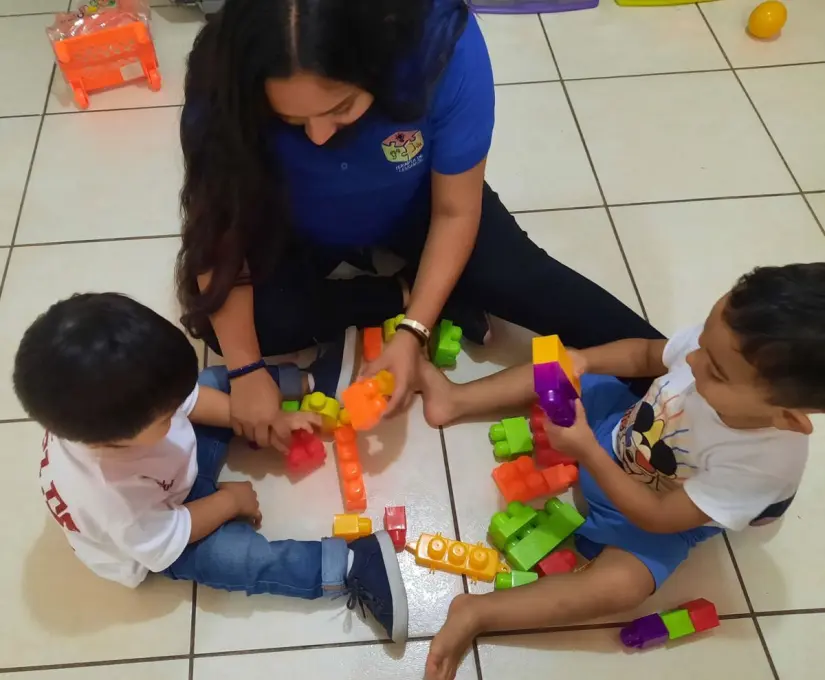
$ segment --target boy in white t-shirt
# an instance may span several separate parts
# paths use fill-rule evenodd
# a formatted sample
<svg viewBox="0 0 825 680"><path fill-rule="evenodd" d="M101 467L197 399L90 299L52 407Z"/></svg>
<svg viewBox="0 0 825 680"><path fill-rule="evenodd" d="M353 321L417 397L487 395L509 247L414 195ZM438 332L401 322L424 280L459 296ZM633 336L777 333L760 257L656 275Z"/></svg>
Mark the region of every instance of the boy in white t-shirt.
<svg viewBox="0 0 825 680"><path fill-rule="evenodd" d="M367 607L394 641L407 638L407 600L394 548L385 531L350 542L330 537L320 541L268 540L256 531L262 519L256 494L250 482L216 482L233 434L230 419L230 376L223 366L205 370L199 377L197 354L181 330L148 308L122 294L79 294L51 306L25 333L15 358L14 388L27 413L47 429L40 466L41 487L48 509L65 533L78 558L99 576L136 588L150 571L227 590L274 594L313 599L325 595L349 595L347 607ZM332 345L303 376L294 365L250 368L270 371L284 393L299 398L310 387L328 394L336 392L350 341ZM320 425L317 414L284 413L286 432Z"/></svg>
<svg viewBox="0 0 825 680"><path fill-rule="evenodd" d="M578 372L582 374L582 393L573 427L546 426L553 447L580 462L580 494L587 503L586 522L575 534L576 548L593 563L581 572L549 576L526 586L478 596L460 595L453 601L446 623L433 640L427 662L428 680L450 680L473 637L486 631L568 625L629 610L641 604L678 567L693 546L725 529L736 530L775 519L785 512L798 488L808 455L809 414L825 411L825 263L759 268L739 279L733 290L716 303L703 327L684 330L667 340L629 339L571 353ZM527 364L463 385L450 384L438 371L422 366L425 413L430 424L437 425L534 400L532 366ZM623 381L609 376L656 378L641 401Z"/></svg>

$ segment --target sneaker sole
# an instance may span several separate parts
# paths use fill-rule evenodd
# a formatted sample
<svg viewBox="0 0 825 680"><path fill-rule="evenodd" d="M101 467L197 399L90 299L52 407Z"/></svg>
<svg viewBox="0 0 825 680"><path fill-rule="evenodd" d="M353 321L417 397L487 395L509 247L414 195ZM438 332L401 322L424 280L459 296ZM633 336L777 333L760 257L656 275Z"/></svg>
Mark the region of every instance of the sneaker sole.
<svg viewBox="0 0 825 680"><path fill-rule="evenodd" d="M391 636L392 640L397 643L405 643L408 637L408 618L409 614L407 596L395 548L388 533L384 531L377 531L375 534L381 550L383 562L385 566L393 604L393 628Z"/></svg>
<svg viewBox="0 0 825 680"><path fill-rule="evenodd" d="M358 347L358 331L356 327L352 326L347 328L345 332L344 347L342 357L341 369L336 390L335 397L340 403L341 397L341 393L352 383L355 378L355 365L356 351Z"/></svg>

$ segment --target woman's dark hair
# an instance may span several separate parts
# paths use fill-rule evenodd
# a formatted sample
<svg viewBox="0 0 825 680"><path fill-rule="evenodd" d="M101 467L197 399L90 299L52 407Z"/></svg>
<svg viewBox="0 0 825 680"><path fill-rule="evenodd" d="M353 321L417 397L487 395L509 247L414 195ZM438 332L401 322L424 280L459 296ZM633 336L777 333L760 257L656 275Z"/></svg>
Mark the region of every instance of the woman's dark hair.
<svg viewBox="0 0 825 680"><path fill-rule="evenodd" d="M450 58L456 42L466 24L468 9L462 0L230 0L200 32L189 57L181 132L186 177L180 196L183 215L182 245L177 264L177 291L183 310L182 324L197 338L209 332L208 316L219 309L235 284L261 279L271 272L289 244L291 232L284 182L267 143L267 129L276 122L265 95L265 79L286 78L303 71L356 86L372 94L377 112L399 122L415 120L425 115L433 87ZM211 282L201 293L196 278L211 271Z"/></svg>
<svg viewBox="0 0 825 680"><path fill-rule="evenodd" d="M120 293L77 294L51 306L25 332L16 354L13 373L14 389L25 411L36 421L59 437L88 444L103 444L134 437L159 418L178 409L195 388L198 375L197 353L181 330L149 308Z"/></svg>

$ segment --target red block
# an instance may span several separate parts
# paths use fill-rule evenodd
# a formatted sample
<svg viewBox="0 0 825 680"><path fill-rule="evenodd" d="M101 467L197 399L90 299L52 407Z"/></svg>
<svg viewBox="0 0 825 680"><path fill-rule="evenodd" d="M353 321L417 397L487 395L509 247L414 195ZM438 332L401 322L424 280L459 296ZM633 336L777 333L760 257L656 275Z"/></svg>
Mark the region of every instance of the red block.
<svg viewBox="0 0 825 680"><path fill-rule="evenodd" d="M390 537L397 552L403 551L406 544L406 537L407 527L405 506L386 506L384 516L384 527Z"/></svg>
<svg viewBox="0 0 825 680"><path fill-rule="evenodd" d="M578 465L576 460L559 452L552 448L544 428L544 423L547 417L541 407L536 403L531 408L529 420L530 426L533 435L534 453L533 457L538 467L550 467L558 465Z"/></svg>
<svg viewBox="0 0 825 680"><path fill-rule="evenodd" d="M539 576L542 577L556 573L569 573L575 568L577 560L572 550L564 549L559 551L552 553L543 559L536 565L535 569Z"/></svg>
<svg viewBox="0 0 825 680"><path fill-rule="evenodd" d="M323 465L326 457L326 451L323 443L319 437L313 433L302 430L297 430L292 432L292 437L289 449L286 455L286 465L288 473L298 475L305 474Z"/></svg>
<svg viewBox="0 0 825 680"><path fill-rule="evenodd" d="M681 605L677 608L687 610L692 623L697 633L714 628L719 626L719 618L714 604L704 598L700 598Z"/></svg>

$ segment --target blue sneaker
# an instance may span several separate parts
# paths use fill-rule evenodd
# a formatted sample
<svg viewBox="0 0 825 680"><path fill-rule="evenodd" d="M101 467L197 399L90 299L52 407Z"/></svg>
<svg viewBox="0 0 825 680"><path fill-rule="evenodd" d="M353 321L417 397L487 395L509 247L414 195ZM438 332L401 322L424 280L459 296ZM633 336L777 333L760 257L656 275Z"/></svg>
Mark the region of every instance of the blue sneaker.
<svg viewBox="0 0 825 680"><path fill-rule="evenodd" d="M356 351L358 344L358 330L354 327L349 327L337 341L325 345L320 349L318 358L306 369L314 380L313 391L322 393L329 397L340 399L341 392L349 386L355 378L355 366Z"/></svg>
<svg viewBox="0 0 825 680"><path fill-rule="evenodd" d="M401 643L406 641L408 634L408 608L406 592L394 547L389 535L384 531L379 531L371 535L358 539L348 544L354 555L353 564L346 579L346 588L349 595L347 606L352 611L359 605L363 617L367 608L394 642Z"/></svg>

